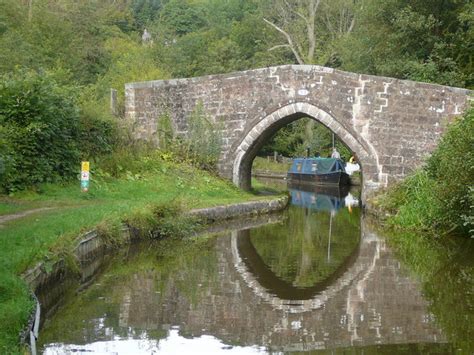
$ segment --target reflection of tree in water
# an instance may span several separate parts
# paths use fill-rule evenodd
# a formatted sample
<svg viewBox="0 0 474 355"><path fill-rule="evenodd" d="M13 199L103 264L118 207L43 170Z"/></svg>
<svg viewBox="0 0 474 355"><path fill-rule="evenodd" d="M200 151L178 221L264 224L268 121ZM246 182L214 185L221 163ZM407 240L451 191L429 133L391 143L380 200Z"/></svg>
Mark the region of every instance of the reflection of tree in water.
<svg viewBox="0 0 474 355"><path fill-rule="evenodd" d="M219 289L217 252L214 238L196 240L163 240L158 243L142 244L131 247L129 251L116 256L106 272L100 276L100 282L92 285L84 292L70 295L71 299L66 301L67 307L56 313L45 325L41 331L39 346L61 338L64 343L86 344L95 341L107 341L115 337L139 339L146 336L152 339L161 339L168 336L168 331L161 328L162 316L173 305L181 303L188 305L188 310L195 307L212 291L217 294Z"/></svg>
<svg viewBox="0 0 474 355"><path fill-rule="evenodd" d="M356 259L317 296L282 298L278 295L264 292L257 278L260 274L247 275L236 263L234 250L244 259L249 253L240 253L239 242L254 248L250 241L251 230L243 230L230 235L206 241L145 245L139 254L123 256L86 291L78 294L68 306L57 313L51 325L42 331L41 340L45 343L60 344L58 353L64 353L60 343L83 344L99 341L115 341L119 338L136 339L146 346L169 336L170 326L178 326L180 336L191 338L206 334L216 336L226 344L267 346L270 351L289 351L371 345L385 343L389 344L444 341L426 313L426 305L416 283L410 280L400 268L400 263L393 258L383 242L366 231L357 250ZM335 216L336 230L339 218L352 218L347 213ZM295 293L304 294L310 288L294 289ZM327 226L329 216L321 223L318 227ZM316 251L319 244L317 237L313 244Z"/></svg>
<svg viewBox="0 0 474 355"><path fill-rule="evenodd" d="M350 213L347 209L340 209L337 214L331 218L330 212L317 212L302 208L292 207L288 212L290 218L286 219L283 226L279 225L269 225L251 231L251 241L260 256L269 268L279 277L297 287L309 287L324 280L334 272L337 268L351 253L357 247L360 237L360 213L357 208ZM332 236L329 238L330 227Z"/></svg>

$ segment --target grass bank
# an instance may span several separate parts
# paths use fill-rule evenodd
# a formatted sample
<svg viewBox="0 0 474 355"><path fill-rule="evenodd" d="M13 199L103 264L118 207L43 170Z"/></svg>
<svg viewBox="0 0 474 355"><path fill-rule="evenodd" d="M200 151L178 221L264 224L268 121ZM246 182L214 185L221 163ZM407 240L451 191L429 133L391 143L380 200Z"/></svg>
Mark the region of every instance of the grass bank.
<svg viewBox="0 0 474 355"><path fill-rule="evenodd" d="M98 227L107 230L123 221L139 223L154 214L159 214L163 206L178 206L184 210L265 198L241 191L229 183L188 165L171 161L165 156L156 153L139 158L140 161L130 161L126 169L116 162L103 162L103 166L118 166L118 172L111 169L96 169L92 166L90 191L86 193L80 192L79 181L65 185L41 185L36 190L19 193L14 196L0 196L0 217L10 214L33 209L42 209L37 212L0 224L0 266L0 352L9 353L20 351L18 343L19 333L25 325L33 304L25 284L19 277L25 270L40 261L53 260L68 253L73 248L77 236L86 231Z"/></svg>
<svg viewBox="0 0 474 355"><path fill-rule="evenodd" d="M255 170L262 171L278 173L284 173L286 174L291 166L291 163L287 163L283 162L282 163L273 161L274 160L269 160L266 158L260 157L256 157L254 160L252 167L252 171L257 171Z"/></svg>
<svg viewBox="0 0 474 355"><path fill-rule="evenodd" d="M437 148L427 160L425 166L415 172L410 176L384 193L369 201L372 206L388 215L387 223L395 229L420 233L437 238L452 235L456 235L474 238L474 186L473 182L474 168L474 109L469 109L464 116L459 118L448 127Z"/></svg>

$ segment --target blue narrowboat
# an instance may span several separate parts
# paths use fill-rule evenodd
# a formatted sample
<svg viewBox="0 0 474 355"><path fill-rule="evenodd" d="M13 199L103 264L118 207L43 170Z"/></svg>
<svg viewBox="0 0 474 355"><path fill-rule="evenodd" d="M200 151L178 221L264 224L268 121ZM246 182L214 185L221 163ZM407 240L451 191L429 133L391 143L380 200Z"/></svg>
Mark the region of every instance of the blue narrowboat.
<svg viewBox="0 0 474 355"><path fill-rule="evenodd" d="M293 183L308 183L326 185L350 185L350 180L349 176L345 171L345 165L342 160L334 158L295 158L289 171L288 170L287 179Z"/></svg>

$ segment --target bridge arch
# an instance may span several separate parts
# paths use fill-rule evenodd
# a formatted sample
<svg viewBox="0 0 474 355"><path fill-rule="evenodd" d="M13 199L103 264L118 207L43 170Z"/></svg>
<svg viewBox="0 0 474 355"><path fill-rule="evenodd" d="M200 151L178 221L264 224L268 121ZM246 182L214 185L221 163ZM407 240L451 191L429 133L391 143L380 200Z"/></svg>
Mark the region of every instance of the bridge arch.
<svg viewBox="0 0 474 355"><path fill-rule="evenodd" d="M286 105L278 109L261 120L249 131L241 141L235 151L235 157L233 163L233 171L232 176L234 184L244 189L250 189L251 185L251 168L253 160L260 149L267 140L282 127L294 121L303 117L309 117L321 123L337 135L351 150L357 154L361 165L362 171L363 186L374 185L378 187L381 175L381 173L378 168L377 155L373 148L364 142L349 131L331 115L325 111L313 105L303 102L299 102Z"/></svg>
<svg viewBox="0 0 474 355"><path fill-rule="evenodd" d="M135 138L158 143L159 120L170 116L175 135L187 135L189 128L189 118L200 103L207 115L221 127L222 140L218 171L219 175L234 182L241 187L250 187L250 165L258 149L268 137L286 124L307 115L320 122L336 133L347 146L359 155L363 170L363 186L362 201L378 188L387 186L404 178L423 163L427 155L434 150L448 123L465 111L468 106L471 91L452 87L340 71L335 69L316 66L283 65L218 75L160 81L152 81L126 84L126 117Z"/></svg>

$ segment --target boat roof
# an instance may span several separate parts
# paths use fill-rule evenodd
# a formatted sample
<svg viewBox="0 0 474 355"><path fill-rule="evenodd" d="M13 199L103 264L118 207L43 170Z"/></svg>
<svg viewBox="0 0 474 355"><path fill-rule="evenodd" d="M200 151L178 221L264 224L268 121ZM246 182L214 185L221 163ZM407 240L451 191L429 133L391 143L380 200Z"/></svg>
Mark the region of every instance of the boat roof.
<svg viewBox="0 0 474 355"><path fill-rule="evenodd" d="M290 173L311 174L322 174L339 171L344 171L344 162L340 159L332 158L328 158L314 157L312 158L294 158L293 163L289 171Z"/></svg>

